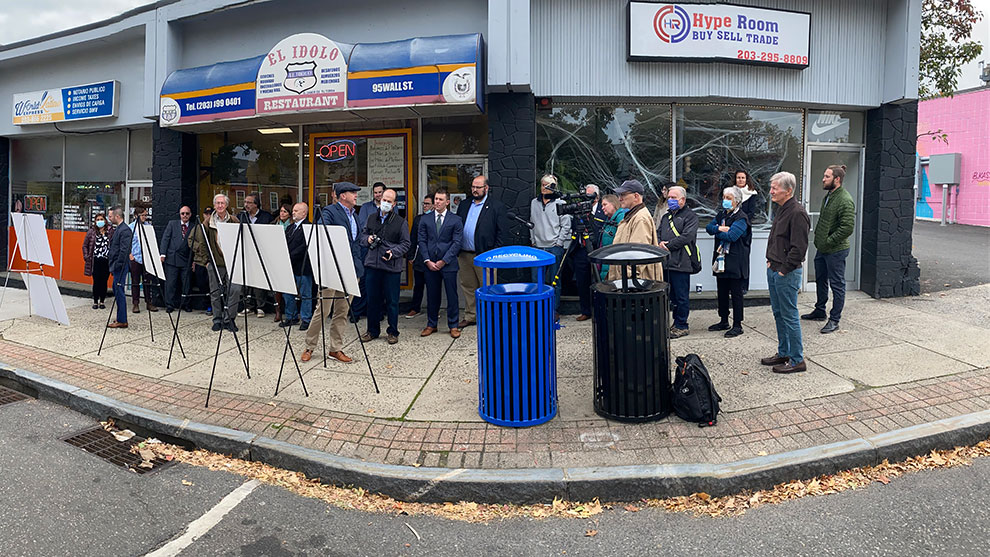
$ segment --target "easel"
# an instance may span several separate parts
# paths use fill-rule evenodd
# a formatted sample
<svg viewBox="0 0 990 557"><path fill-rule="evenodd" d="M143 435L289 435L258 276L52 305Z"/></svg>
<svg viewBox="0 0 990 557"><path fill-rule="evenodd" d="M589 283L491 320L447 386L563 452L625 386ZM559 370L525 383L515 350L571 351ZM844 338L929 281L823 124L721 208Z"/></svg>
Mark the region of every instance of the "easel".
<svg viewBox="0 0 990 557"><path fill-rule="evenodd" d="M139 243L141 250L142 258L144 262L150 262L158 291L164 302L165 296L164 290L162 287L162 280L158 274L164 275L163 269L158 268L161 262L154 257L149 257L150 253L145 247L150 244L147 237L147 233L144 227L144 223L137 219L136 227L139 231ZM178 333L177 324L172 318L171 314L167 314L173 329L173 342L178 341L178 345L183 358L186 358L181 342L178 338ZM151 341L154 342L153 323L150 310L148 311L149 319L149 324L151 331ZM170 364L172 354L170 349L169 364Z"/></svg>
<svg viewBox="0 0 990 557"><path fill-rule="evenodd" d="M166 369L170 369L170 365L178 335L177 331L181 318L183 308L187 303L188 298L192 296L184 288L177 311L176 319L175 319L173 336L170 347L169 356L167 362ZM193 255L190 249L189 260L189 266L187 271L191 276L193 263ZM186 237L182 240L188 242L188 236L193 233L193 228L190 227ZM166 307L169 301L165 300ZM210 254L212 259L212 250ZM204 239L205 237L205 229L204 231ZM207 243L208 250L210 248ZM205 295L209 297L209 293ZM183 357L185 358L184 352ZM181 342L180 349L181 351Z"/></svg>
<svg viewBox="0 0 990 557"><path fill-rule="evenodd" d="M44 311L39 315L68 325L68 318L57 285L52 277L45 276L44 265L54 266L49 245L48 252L41 252L49 257L34 255L40 259L32 259L30 244L31 227L29 223L32 219L27 218L33 216L42 221L41 216L22 213L12 213L9 222L13 222L17 241L8 264L6 278L0 296L0 306L2 306L11 271L24 274L25 289L28 295L28 315L33 316L33 301L31 291L31 278L35 277L42 278L48 295L48 300L52 302L53 315L44 315ZM11 270L15 256L19 253L25 261L25 269ZM40 234L46 234L43 222L38 222ZM41 236L41 245L48 245L46 236ZM38 269L31 269L29 264L33 261L38 265ZM24 241L24 249L21 249L20 241ZM64 321L58 310L60 309L64 315ZM20 225L20 232L18 232L18 221Z"/></svg>
<svg viewBox="0 0 990 557"><path fill-rule="evenodd" d="M319 302L321 309L320 319L324 319L322 309L325 300L332 300L329 312L331 323L333 318L334 305L338 300L343 299L347 305L350 312L351 305L347 291L343 283L343 277L333 243L329 235L329 225L322 224L322 210L317 219L317 223L312 226L307 243L307 247L312 240L313 232L321 226L326 240L330 250L337 276L344 291L344 296L327 298L323 296L323 289L321 257L322 250L318 244L316 249L317 259L317 272L318 276L317 285L319 292ZM357 323L353 323L374 387L376 394L381 394L377 384L366 348L360 340L361 333ZM327 366L326 326L321 327L323 359L323 368Z"/></svg>
<svg viewBox="0 0 990 557"><path fill-rule="evenodd" d="M0 293L0 307L2 307L5 296L6 290L11 272L17 272L32 273L27 253L21 254L25 261L25 270L15 270L11 269L16 254L20 252L20 242L15 241L14 249L11 254L10 260L8 265L2 293ZM28 293L28 315L32 316L31 298L30 289L27 288L27 284L24 285ZM22 229L23 233L25 246L28 246L29 236L27 232L26 222ZM36 261L39 267L37 271L44 275L43 264Z"/></svg>
<svg viewBox="0 0 990 557"><path fill-rule="evenodd" d="M239 221L237 237L234 247L230 268L235 270L240 255L241 271L241 279L246 281L247 273L244 252L244 230L247 229L252 241L255 253L262 268L269 291L274 291L270 276L253 230L252 225ZM285 346L275 393L277 397L279 384L284 367L286 352L290 353L297 371L305 396L309 396L303 377L289 339L289 328L283 328L285 335ZM215 356L209 384L206 402L208 408L218 358L223 329L219 333ZM249 356L248 314L244 314L245 326L244 332L245 338L245 345L242 355L249 378ZM222 320L227 314L230 288L233 284L233 273L228 271L227 292L224 298ZM215 259L209 247L205 226L201 225L208 250L216 270ZM217 270L218 278L222 283L222 278ZM232 331L237 340L236 333Z"/></svg>

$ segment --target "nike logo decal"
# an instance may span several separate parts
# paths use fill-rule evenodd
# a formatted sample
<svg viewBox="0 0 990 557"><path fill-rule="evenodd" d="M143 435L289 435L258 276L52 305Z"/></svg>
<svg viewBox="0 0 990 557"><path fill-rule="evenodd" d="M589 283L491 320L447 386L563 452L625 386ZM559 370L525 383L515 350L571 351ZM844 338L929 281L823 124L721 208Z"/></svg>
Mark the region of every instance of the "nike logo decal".
<svg viewBox="0 0 990 557"><path fill-rule="evenodd" d="M821 125L817 119L812 125L811 130L812 135L821 135L847 123L847 121L841 121Z"/></svg>

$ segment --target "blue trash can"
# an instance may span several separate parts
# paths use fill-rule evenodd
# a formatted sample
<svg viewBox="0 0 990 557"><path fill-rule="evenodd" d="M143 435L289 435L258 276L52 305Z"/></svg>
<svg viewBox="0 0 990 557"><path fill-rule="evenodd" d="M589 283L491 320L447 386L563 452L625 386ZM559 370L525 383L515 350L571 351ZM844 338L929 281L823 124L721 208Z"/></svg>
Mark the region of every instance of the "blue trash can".
<svg viewBox="0 0 990 557"><path fill-rule="evenodd" d="M557 410L556 365L556 325L554 319L554 289L543 281L544 268L554 262L554 255L537 249L523 246L508 246L479 254L474 259L475 265L484 269L483 284L476 292L476 301L479 377L479 415L487 422L502 426L519 427L539 425L553 419ZM537 283L495 284L496 269L514 269L538 267Z"/></svg>

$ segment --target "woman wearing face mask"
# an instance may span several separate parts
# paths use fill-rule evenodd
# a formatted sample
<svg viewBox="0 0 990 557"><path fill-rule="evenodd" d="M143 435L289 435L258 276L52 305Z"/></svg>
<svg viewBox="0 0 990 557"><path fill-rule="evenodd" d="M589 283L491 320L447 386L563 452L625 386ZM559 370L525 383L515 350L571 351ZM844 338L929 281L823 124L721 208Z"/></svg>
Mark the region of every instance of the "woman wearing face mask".
<svg viewBox="0 0 990 557"><path fill-rule="evenodd" d="M84 275L93 277L93 309L104 309L107 290L107 283L109 276L109 245L113 232L113 228L107 221L103 212L96 214L93 224L87 232L82 247L84 262Z"/></svg>
<svg viewBox="0 0 990 557"><path fill-rule="evenodd" d="M742 208L743 191L738 186L730 186L723 190L722 208L707 226L706 231L715 238L716 244L712 260L712 269L717 282L719 322L709 327L709 331L726 331L724 336L730 338L744 334L741 325L743 318L743 287L749 276L750 234L749 216ZM732 325L728 324L730 296L732 304Z"/></svg>
<svg viewBox="0 0 990 557"><path fill-rule="evenodd" d="M603 197L601 201L601 207L607 218L602 227L601 243L600 248L612 244L619 224L629 210L620 207L618 197L613 194L608 194ZM607 280L609 265L601 265L601 276L603 281Z"/></svg>

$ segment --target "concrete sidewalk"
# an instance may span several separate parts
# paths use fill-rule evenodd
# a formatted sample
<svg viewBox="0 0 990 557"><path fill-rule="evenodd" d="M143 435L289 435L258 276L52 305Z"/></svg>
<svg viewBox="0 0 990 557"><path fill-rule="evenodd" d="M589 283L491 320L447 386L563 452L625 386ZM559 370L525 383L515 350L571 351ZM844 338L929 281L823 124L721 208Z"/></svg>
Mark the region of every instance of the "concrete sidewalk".
<svg viewBox="0 0 990 557"><path fill-rule="evenodd" d="M312 457L327 455L336 463L393 466L382 473L421 478L427 469L472 470L533 479L551 470L592 471L620 467L637 479L651 467L666 466L664 474L683 474L693 466L737 467L742 462L764 466L794 454L828 471L829 445L849 443L990 409L990 284L913 298L877 301L857 292L849 294L840 332L821 336L814 322L804 328L807 373L778 377L758 361L776 350L775 329L769 308L746 308L745 334L732 340L705 330L718 319L712 309L691 313L692 335L671 341L672 356L695 352L703 358L724 401L718 427L702 429L673 417L639 426L607 421L594 414L592 403L591 325L565 317L558 335L559 414L550 424L526 429L501 428L484 423L477 415L476 328L470 327L457 341L442 332L424 339L417 336L426 318L400 319L400 343L391 347L382 339L365 344L382 393L375 394L354 328L349 331L346 351L356 363L299 362L310 396L305 397L294 366L286 365L279 396L273 397L285 337L271 319L249 318L252 379L248 380L231 335L224 335L210 409L203 408L217 337L204 314L183 314L180 335L187 358L176 349L170 369L165 369L172 329L164 311L152 314L156 332L152 343L147 313L132 316L129 330L109 330L102 355L96 355L108 311L93 311L87 306L70 308L71 328L37 318L11 315L24 291L8 291L1 322L0 363L64 383L60 390L106 396L91 414L120 403L195 423L225 427L255 439L283 441ZM295 330L290 334L296 354L301 354L303 333ZM810 308L813 296L801 294L802 310ZM969 416L967 428L984 423Z"/></svg>

